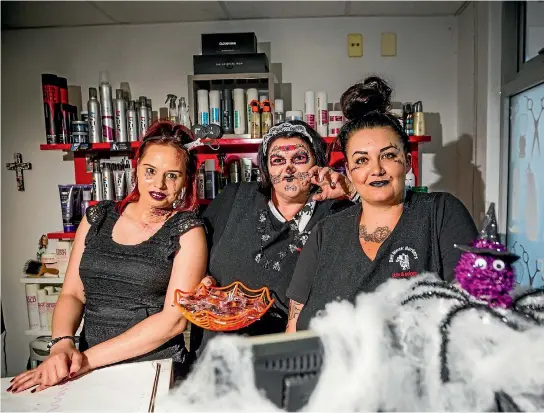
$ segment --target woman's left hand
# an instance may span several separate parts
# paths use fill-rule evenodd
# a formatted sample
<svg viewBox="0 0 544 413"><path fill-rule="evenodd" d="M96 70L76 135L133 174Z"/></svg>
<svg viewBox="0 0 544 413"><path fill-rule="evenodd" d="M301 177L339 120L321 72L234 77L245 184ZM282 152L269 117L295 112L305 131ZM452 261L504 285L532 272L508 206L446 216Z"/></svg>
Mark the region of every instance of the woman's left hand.
<svg viewBox="0 0 544 413"><path fill-rule="evenodd" d="M321 188L321 192L313 196L313 200L318 201L322 201L328 199L336 199L351 195L352 188L352 184L346 176L335 171L328 167L313 166L309 171L311 183L320 187Z"/></svg>

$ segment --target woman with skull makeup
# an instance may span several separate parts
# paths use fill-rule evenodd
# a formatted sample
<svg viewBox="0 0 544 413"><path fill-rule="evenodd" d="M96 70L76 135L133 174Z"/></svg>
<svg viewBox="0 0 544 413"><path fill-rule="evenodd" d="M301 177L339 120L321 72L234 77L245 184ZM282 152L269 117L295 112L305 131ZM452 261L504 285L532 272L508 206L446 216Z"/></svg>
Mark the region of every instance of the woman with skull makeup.
<svg viewBox="0 0 544 413"><path fill-rule="evenodd" d="M453 271L461 252L453 244L467 244L476 238L477 230L469 213L461 201L447 193L417 193L405 190L405 178L411 167L408 137L395 116L389 111L391 90L382 79L374 76L349 88L342 96L341 101L344 115L348 121L341 130L338 139L345 157L347 174L360 198L360 203L324 220L316 226L299 258L287 295L291 299L288 331L308 328L309 322L329 302L339 299L354 301L358 293L372 291L387 280L393 278L409 278L424 272L435 272L443 279L453 280Z"/></svg>
<svg viewBox="0 0 544 413"><path fill-rule="evenodd" d="M53 320L50 357L38 367L16 377L8 391L18 392L37 385L33 392L56 384L68 377L72 378L100 367L125 361L138 361L172 358L177 372L183 373L189 364L183 336L187 321L173 304L175 288L190 291L196 287L205 275L207 259L206 237L202 222L193 211L197 206L195 177L196 159L184 146L192 141L190 133L183 126L160 121L148 130L137 154L137 187L121 202L104 201L89 208L77 231L61 294L56 305ZM74 335L84 315L85 321L79 344L79 351L74 344Z"/></svg>
<svg viewBox="0 0 544 413"><path fill-rule="evenodd" d="M252 289L268 287L275 302L272 308L258 321L247 328L237 331L238 334L256 335L286 331L288 300L285 293L301 250L316 223L325 217L352 204L348 201L320 200L323 196L330 196L331 187L342 188L346 183L342 176L327 168L326 144L320 135L302 121L292 121L275 125L264 137L258 152L258 159L262 182L231 184L220 193L202 214L208 230L209 248L209 280L215 279L219 285L226 286L235 281L240 281ZM209 339L218 333L200 330L191 326L191 351L199 346L199 354ZM323 192L318 194L314 189L323 188Z"/></svg>

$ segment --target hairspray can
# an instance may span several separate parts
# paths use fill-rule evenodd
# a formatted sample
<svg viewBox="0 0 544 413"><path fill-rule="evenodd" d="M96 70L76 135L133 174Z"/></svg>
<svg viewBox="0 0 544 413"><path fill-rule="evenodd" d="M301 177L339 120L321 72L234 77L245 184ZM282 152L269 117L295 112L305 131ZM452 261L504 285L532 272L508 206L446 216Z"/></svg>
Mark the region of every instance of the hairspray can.
<svg viewBox="0 0 544 413"><path fill-rule="evenodd" d="M318 92L316 97L317 107L317 131L322 137L326 137L328 133L328 109L327 92Z"/></svg>
<svg viewBox="0 0 544 413"><path fill-rule="evenodd" d="M284 110L284 104L283 99L275 99L274 108L274 124L279 124L284 122L285 121Z"/></svg>
<svg viewBox="0 0 544 413"><path fill-rule="evenodd" d="M202 164L201 165L198 172L198 177L197 181L198 187L197 185L198 195L198 199L206 199L205 184L206 178L205 173L205 169L204 171L205 166L206 165Z"/></svg>
<svg viewBox="0 0 544 413"><path fill-rule="evenodd" d="M103 183L101 170L100 169L100 165L98 161L93 162L92 184L93 186L93 199L96 201L103 201L104 199Z"/></svg>
<svg viewBox="0 0 544 413"><path fill-rule="evenodd" d="M114 102L115 110L115 123L116 127L115 132L115 137L116 141L121 142L128 142L127 127L127 123L126 102L123 96L123 89L116 89L116 98Z"/></svg>
<svg viewBox="0 0 544 413"><path fill-rule="evenodd" d="M99 88L100 92L101 107L102 113L102 136L104 142L110 142L114 141L114 121L112 103L111 86L108 80L107 72L101 72L100 75L101 80Z"/></svg>
<svg viewBox="0 0 544 413"><path fill-rule="evenodd" d="M104 200L114 200L114 186L113 173L111 168L109 164L105 163L102 169L102 176L103 188Z"/></svg>
<svg viewBox="0 0 544 413"><path fill-rule="evenodd" d="M304 120L311 128L316 129L315 114L315 96L313 91L306 91L305 94L305 101Z"/></svg>
<svg viewBox="0 0 544 413"><path fill-rule="evenodd" d="M234 117L233 121L234 125L234 133L241 135L246 132L246 119L247 109L245 103L245 95L244 90L240 88L233 89L234 107Z"/></svg>
<svg viewBox="0 0 544 413"><path fill-rule="evenodd" d="M73 110L71 105L62 103L55 104L56 110L55 110L57 117L57 127L59 139L59 142L64 144L71 143L71 127L73 114Z"/></svg>
<svg viewBox="0 0 544 413"><path fill-rule="evenodd" d="M97 98L97 92L96 88L89 88L89 99L87 107L88 109L89 143L100 143L102 139L102 129L101 110L100 103Z"/></svg>
<svg viewBox="0 0 544 413"><path fill-rule="evenodd" d="M58 143L58 135L55 111L55 104L60 102L60 95L57 76L53 74L41 74L42 82L43 102L45 123L46 141L49 144Z"/></svg>
<svg viewBox="0 0 544 413"><path fill-rule="evenodd" d="M217 193L217 178L215 168L215 159L209 159L205 161L205 199L214 199Z"/></svg>
<svg viewBox="0 0 544 413"><path fill-rule="evenodd" d="M223 129L225 134L230 134L234 133L233 122L233 111L232 90L230 89L223 89L223 96L221 112L222 124Z"/></svg>
<svg viewBox="0 0 544 413"><path fill-rule="evenodd" d="M148 112L148 129L153 123L153 117L152 104L152 100L150 99L146 99L146 104Z"/></svg>
<svg viewBox="0 0 544 413"><path fill-rule="evenodd" d="M62 77L58 77L59 87L59 91L60 103L67 104L69 103L68 96L68 88L67 79Z"/></svg>
<svg viewBox="0 0 544 413"><path fill-rule="evenodd" d="M135 108L135 101L131 100L128 107L127 114L127 125L128 141L133 142L138 141L138 119Z"/></svg>
<svg viewBox="0 0 544 413"><path fill-rule="evenodd" d="M209 125L209 108L208 95L208 91L202 89L197 92L198 121L197 123L201 125Z"/></svg>
<svg viewBox="0 0 544 413"><path fill-rule="evenodd" d="M214 90L209 92L210 122L212 124L221 125L221 100L220 91Z"/></svg>
<svg viewBox="0 0 544 413"><path fill-rule="evenodd" d="M257 89L253 88L251 88L247 90L247 120L248 124L247 129L249 131L247 132L251 134L251 123L252 111L251 102L254 101L258 101L258 93Z"/></svg>
<svg viewBox="0 0 544 413"><path fill-rule="evenodd" d="M149 126L149 116L148 109L146 105L147 101L145 96L140 96L139 101L140 101L139 118L139 128L140 138L146 134Z"/></svg>
<svg viewBox="0 0 544 413"><path fill-rule="evenodd" d="M137 100L135 102L135 109L137 120L136 128L138 133L138 137L140 137L140 102L141 101Z"/></svg>

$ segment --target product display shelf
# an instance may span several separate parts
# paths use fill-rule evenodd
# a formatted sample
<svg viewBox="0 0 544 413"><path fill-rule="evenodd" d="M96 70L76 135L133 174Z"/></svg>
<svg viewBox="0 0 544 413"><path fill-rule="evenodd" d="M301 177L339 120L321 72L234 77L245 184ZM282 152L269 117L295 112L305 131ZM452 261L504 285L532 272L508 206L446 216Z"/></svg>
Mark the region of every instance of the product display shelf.
<svg viewBox="0 0 544 413"><path fill-rule="evenodd" d="M51 336L53 332L49 329L27 329L29 330L25 330L25 335L30 336L36 337L41 336ZM76 336L80 336L83 326L84 323L82 322L77 330L75 334Z"/></svg>
<svg viewBox="0 0 544 413"><path fill-rule="evenodd" d="M23 276L20 278L20 282L24 284L47 284L45 285L63 284L64 280L64 277L35 277Z"/></svg>

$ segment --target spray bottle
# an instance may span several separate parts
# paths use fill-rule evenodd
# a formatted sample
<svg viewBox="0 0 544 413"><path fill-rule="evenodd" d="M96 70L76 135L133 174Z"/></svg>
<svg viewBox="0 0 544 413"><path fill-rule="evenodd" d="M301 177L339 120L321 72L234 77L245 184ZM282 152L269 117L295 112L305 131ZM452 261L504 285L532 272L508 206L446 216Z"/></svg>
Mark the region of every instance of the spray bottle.
<svg viewBox="0 0 544 413"><path fill-rule="evenodd" d="M178 105L178 123L190 129L192 127L189 113L189 109L187 105L184 97L180 97Z"/></svg>
<svg viewBox="0 0 544 413"><path fill-rule="evenodd" d="M261 122L260 105L257 100L252 100L249 106L251 107L250 126L250 134L252 139L259 139L262 137L261 132Z"/></svg>
<svg viewBox="0 0 544 413"><path fill-rule="evenodd" d="M273 125L272 105L270 101L268 100L263 100L265 101L261 102L262 107L261 124L261 131L262 135L266 134Z"/></svg>
<svg viewBox="0 0 544 413"><path fill-rule="evenodd" d="M102 136L104 142L114 142L114 121L112 103L112 99L111 86L108 79L108 72L102 71L100 74L100 96L102 113Z"/></svg>
<svg viewBox="0 0 544 413"><path fill-rule="evenodd" d="M100 143L102 136L102 127L101 112L100 103L97 98L97 89L90 87L89 90L89 100L87 105L88 111L89 143Z"/></svg>
<svg viewBox="0 0 544 413"><path fill-rule="evenodd" d="M127 127L127 105L125 100L123 96L123 89L116 89L116 98L114 102L115 112L115 137L116 141L121 142L128 142Z"/></svg>
<svg viewBox="0 0 544 413"><path fill-rule="evenodd" d="M104 197L102 175L99 162L96 160L93 164L92 180L93 190L93 199L96 201L104 201Z"/></svg>
<svg viewBox="0 0 544 413"><path fill-rule="evenodd" d="M102 178L104 198L106 200L114 200L114 183L113 172L109 164L110 163L104 163L102 169Z"/></svg>
<svg viewBox="0 0 544 413"><path fill-rule="evenodd" d="M168 94L165 103L169 103L168 112L168 118L171 122L176 123L176 102L177 96L172 94Z"/></svg>
<svg viewBox="0 0 544 413"><path fill-rule="evenodd" d="M141 137L146 134L149 126L149 116L148 109L146 105L147 104L147 100L145 96L140 96L139 101L140 101L139 118L139 129L140 137Z"/></svg>
<svg viewBox="0 0 544 413"><path fill-rule="evenodd" d="M153 122L152 109L152 103L151 99L146 99L146 103L148 114L148 128L150 127Z"/></svg>
<svg viewBox="0 0 544 413"><path fill-rule="evenodd" d="M127 113L127 132L129 141L132 142L138 141L138 117L135 108L135 103L132 99L129 103Z"/></svg>

